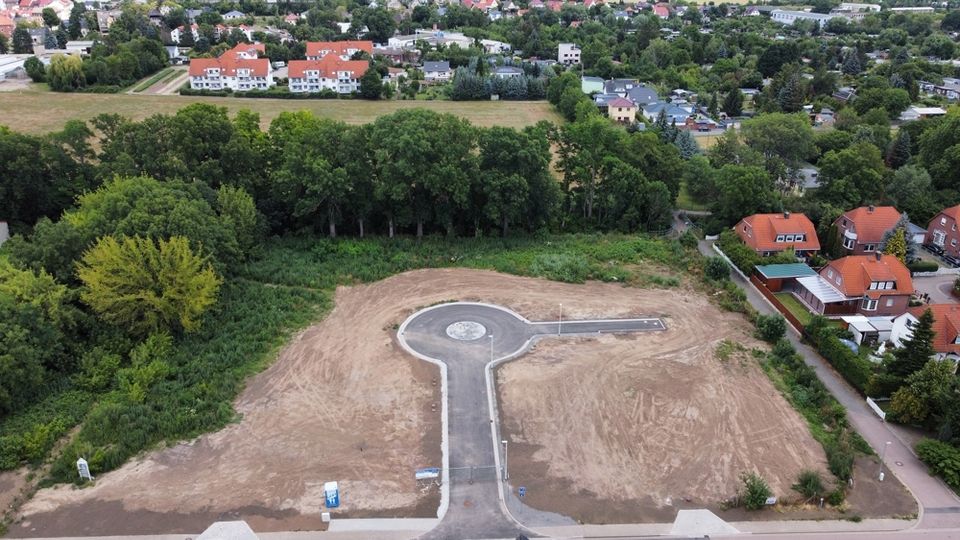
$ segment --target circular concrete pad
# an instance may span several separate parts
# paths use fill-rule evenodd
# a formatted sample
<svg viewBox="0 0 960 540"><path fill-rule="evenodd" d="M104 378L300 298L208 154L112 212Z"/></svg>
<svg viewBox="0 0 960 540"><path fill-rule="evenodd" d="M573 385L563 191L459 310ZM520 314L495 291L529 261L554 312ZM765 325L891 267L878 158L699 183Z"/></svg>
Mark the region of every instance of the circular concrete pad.
<svg viewBox="0 0 960 540"><path fill-rule="evenodd" d="M470 321L460 321L450 324L446 329L446 334L451 338L462 341L473 341L485 336L487 331L486 327L478 322Z"/></svg>

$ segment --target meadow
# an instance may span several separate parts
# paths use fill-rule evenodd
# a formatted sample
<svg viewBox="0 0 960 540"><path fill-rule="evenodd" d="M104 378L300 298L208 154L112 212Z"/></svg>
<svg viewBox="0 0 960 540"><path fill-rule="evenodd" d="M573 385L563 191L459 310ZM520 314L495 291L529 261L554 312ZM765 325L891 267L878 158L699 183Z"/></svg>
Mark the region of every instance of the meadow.
<svg viewBox="0 0 960 540"><path fill-rule="evenodd" d="M194 102L208 103L226 107L232 115L242 108L260 113L262 128L267 129L270 121L284 111L309 110L320 116L355 124L368 123L383 115L407 108L425 108L462 117L476 125L485 127L496 126L520 128L545 120L562 124L562 119L548 102L491 101L475 102L392 100L371 101L347 99L323 100L250 99L231 97L204 97L175 95L59 93L47 91L45 85L32 85L26 90L0 93L0 124L19 132L39 134L60 130L66 121L72 119L88 120L102 113L116 113L138 121L157 113L172 114Z"/></svg>

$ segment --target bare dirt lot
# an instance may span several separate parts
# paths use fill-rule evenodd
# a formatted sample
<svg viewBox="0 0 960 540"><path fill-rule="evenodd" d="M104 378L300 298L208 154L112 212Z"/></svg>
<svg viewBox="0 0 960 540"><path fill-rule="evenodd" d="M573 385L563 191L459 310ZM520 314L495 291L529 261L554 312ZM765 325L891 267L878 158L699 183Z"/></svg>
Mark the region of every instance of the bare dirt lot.
<svg viewBox="0 0 960 540"><path fill-rule="evenodd" d="M500 368L498 375L502 421L511 443L510 472L513 486L526 486L526 503L539 509L557 512L591 524L673 520L678 507L712 507L736 493L739 473L754 470L764 477L778 496L789 496L798 472L806 468L825 471L825 457L821 446L811 438L807 424L775 389L746 349L722 361L715 353L723 340L742 344L747 350L758 343L745 332L750 326L741 316L722 312L700 294L677 290L640 290L622 294L583 294L563 303L571 319L596 313L602 306L608 316L664 314L669 331L628 337L604 336L588 344L569 341L542 341L531 354ZM596 293L609 287L594 285Z"/></svg>
<svg viewBox="0 0 960 540"><path fill-rule="evenodd" d="M441 465L438 369L406 355L395 341L396 327L408 316L423 307L450 300L485 301L511 308L531 320L553 320L562 301L565 319L663 315L668 332L572 341L543 341L527 356L506 365L499 372L502 407L510 443L510 469L513 486L527 485L527 504L596 522L672 520L675 506L724 498L734 493L738 472L755 468L783 495L801 467L824 468L824 455L804 424L744 352L721 362L714 353L723 338L753 345L742 317L721 312L700 294L686 290L642 290L601 283L573 285L465 269L411 271L373 284L337 289L334 308L323 321L295 337L270 368L252 378L235 405L243 419L221 431L151 453L97 479L95 486L80 490L66 485L41 491L23 508L10 533L11 537L199 532L216 519L245 519L258 531L319 529L323 481L340 480L342 491L341 517L434 516L440 499L436 489L421 490L413 479L414 468ZM610 514L590 509L609 505Z"/></svg>

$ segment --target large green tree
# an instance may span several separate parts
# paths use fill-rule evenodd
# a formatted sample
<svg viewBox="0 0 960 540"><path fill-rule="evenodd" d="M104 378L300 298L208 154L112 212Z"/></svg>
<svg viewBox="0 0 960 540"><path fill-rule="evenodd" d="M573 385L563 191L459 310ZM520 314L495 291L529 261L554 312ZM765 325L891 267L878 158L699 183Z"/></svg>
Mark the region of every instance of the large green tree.
<svg viewBox="0 0 960 540"><path fill-rule="evenodd" d="M215 303L221 280L205 257L192 250L188 239L180 236L155 241L149 238L104 236L84 254L78 266L78 274L84 286L81 298L106 322L121 328L135 336L143 336L157 332L193 331L199 328L202 316L207 309Z"/></svg>
<svg viewBox="0 0 960 540"><path fill-rule="evenodd" d="M886 368L888 373L905 379L922 368L934 356L933 341L935 334L933 329L934 317L932 310L928 309L922 313L917 322L912 328L911 338L903 341L900 347L895 350L893 359L887 363Z"/></svg>
<svg viewBox="0 0 960 540"><path fill-rule="evenodd" d="M879 148L869 143L857 143L846 149L839 151L831 151L821 158L819 164L820 168L818 198L841 208L849 208L868 203L879 202L885 182L886 169Z"/></svg>

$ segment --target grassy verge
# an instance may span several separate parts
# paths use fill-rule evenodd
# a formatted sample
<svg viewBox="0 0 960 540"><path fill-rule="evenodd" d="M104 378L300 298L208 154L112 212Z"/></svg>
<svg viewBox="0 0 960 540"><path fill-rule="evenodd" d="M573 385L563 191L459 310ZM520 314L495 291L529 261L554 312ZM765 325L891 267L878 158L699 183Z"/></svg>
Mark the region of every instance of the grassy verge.
<svg viewBox="0 0 960 540"><path fill-rule="evenodd" d="M708 209L706 205L697 202L693 200L688 191L686 182L681 182L680 188L676 202L677 208L681 210L700 211L704 211Z"/></svg>
<svg viewBox="0 0 960 540"><path fill-rule="evenodd" d="M80 429L55 457L45 484L76 481L75 460L84 456L95 475L115 468L138 453L164 443L188 439L221 428L238 417L232 406L247 377L264 369L294 332L321 318L329 308L333 290L337 285L376 281L406 270L434 267L478 268L575 283L591 280L621 282L632 286L678 286L691 261L697 261L692 244L658 238L624 235L565 235L501 239L381 238L331 240L312 236L271 239L258 259L244 265L224 285L219 303L206 317L200 332L178 338L157 363L132 364L119 379L128 382L96 395L76 389L68 379L46 401L0 425L0 468L13 468L25 461L36 463L45 459L56 441L78 424Z"/></svg>
<svg viewBox="0 0 960 540"><path fill-rule="evenodd" d="M168 77L173 70L172 68L165 68L139 84L133 88L133 92L138 93L147 89L151 86Z"/></svg>

